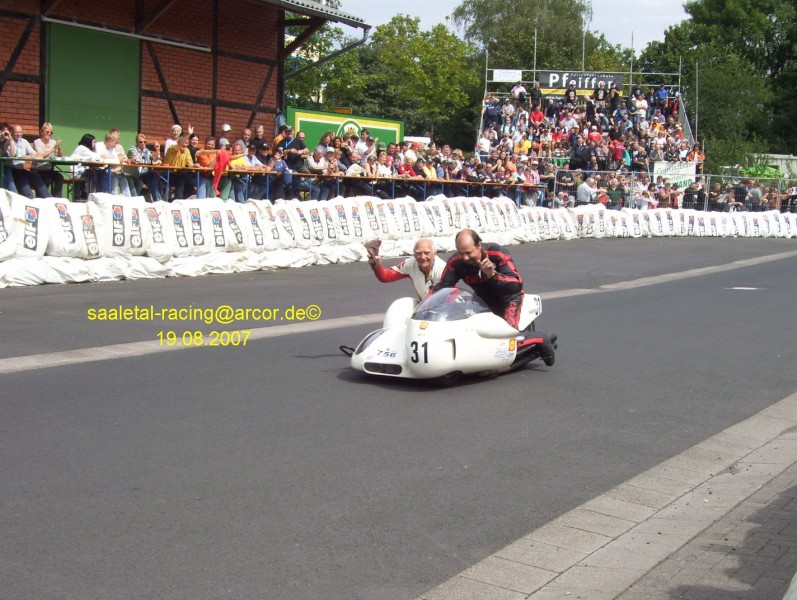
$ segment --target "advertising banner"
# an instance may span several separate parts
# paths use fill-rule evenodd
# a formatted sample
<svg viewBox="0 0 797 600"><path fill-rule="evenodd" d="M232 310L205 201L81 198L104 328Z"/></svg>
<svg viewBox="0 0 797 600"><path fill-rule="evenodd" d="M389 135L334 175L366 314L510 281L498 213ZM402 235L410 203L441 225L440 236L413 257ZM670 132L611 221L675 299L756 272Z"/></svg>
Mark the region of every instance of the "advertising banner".
<svg viewBox="0 0 797 600"><path fill-rule="evenodd" d="M695 180L697 162L679 162L655 161L653 165L653 174L654 178L660 175L673 184L677 184L680 189L687 187Z"/></svg>
<svg viewBox="0 0 797 600"><path fill-rule="evenodd" d="M404 122L395 120L382 119L357 115L342 114L334 112L317 111L288 107L286 111L287 122L292 125L296 131L303 130L306 134L306 145L312 149L325 132L332 130L335 135L341 136L345 133L352 133L359 136L360 131L364 128L368 129L372 137L377 138L380 143L399 142L403 140L404 130Z"/></svg>

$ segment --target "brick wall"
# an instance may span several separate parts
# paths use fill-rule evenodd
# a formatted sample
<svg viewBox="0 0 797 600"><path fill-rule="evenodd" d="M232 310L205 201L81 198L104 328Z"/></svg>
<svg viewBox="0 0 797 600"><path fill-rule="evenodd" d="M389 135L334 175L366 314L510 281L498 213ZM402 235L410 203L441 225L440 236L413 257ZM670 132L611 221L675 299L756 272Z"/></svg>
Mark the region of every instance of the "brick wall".
<svg viewBox="0 0 797 600"><path fill-rule="evenodd" d="M39 112L40 90L39 83L31 82L7 80L0 94L0 121L7 121L12 124L19 124L23 126L25 134L33 135L38 133L39 125ZM3 33L0 37L0 64L5 68L29 22L27 19L20 19L0 15L0 29ZM36 23L12 71L15 75L39 76L40 34L40 25ZM13 10L20 11L21 7L17 7Z"/></svg>
<svg viewBox="0 0 797 600"><path fill-rule="evenodd" d="M273 134L274 112L278 106L278 89L279 71L275 69L259 105L266 110L251 111L269 70L269 65L240 58L276 59L279 9L255 0L218 0L219 14L217 26L220 51L239 55L218 57L216 100L244 106L217 106L213 111L213 59L210 53L156 43L152 45L169 93L184 98L173 102L179 123L184 126L190 123L203 139L208 134L219 134L221 123L230 123L236 136L251 121L264 124L269 137ZM163 37L209 48L213 43L214 0L178 0L160 15L142 34L154 37ZM133 32L136 20L136 0L62 0L49 17L74 20ZM175 120L166 98L148 97L147 92L164 92L147 45L142 42L141 69L140 129L152 139L164 139ZM38 83L7 81L0 96L0 119L22 123L27 133L35 134L44 115L39 115L41 87ZM0 15L0 65L5 65L28 21ZM38 22L13 72L38 76L40 60L40 26ZM40 4L39 0L0 0L0 10L37 15ZM142 4L144 16L162 4L162 0L144 0ZM198 99L192 102L184 97Z"/></svg>

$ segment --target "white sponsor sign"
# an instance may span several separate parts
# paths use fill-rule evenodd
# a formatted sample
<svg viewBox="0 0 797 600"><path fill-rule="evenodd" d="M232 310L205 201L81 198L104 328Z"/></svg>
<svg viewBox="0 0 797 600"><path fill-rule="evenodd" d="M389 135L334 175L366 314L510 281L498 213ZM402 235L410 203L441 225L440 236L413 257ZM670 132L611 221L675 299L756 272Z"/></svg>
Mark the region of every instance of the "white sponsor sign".
<svg viewBox="0 0 797 600"><path fill-rule="evenodd" d="M678 185L680 189L689 186L695 179L697 162L680 162L654 161L653 172L654 177L661 176L669 180L670 183Z"/></svg>
<svg viewBox="0 0 797 600"><path fill-rule="evenodd" d="M522 80L522 70L515 70L497 69L493 69L493 81L498 82L510 82L514 83Z"/></svg>

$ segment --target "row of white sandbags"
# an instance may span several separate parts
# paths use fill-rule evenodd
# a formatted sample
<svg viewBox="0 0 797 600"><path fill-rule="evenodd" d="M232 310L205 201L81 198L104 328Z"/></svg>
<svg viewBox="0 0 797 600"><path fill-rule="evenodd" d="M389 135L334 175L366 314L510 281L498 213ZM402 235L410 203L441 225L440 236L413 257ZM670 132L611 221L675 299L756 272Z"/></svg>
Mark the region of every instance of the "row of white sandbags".
<svg viewBox="0 0 797 600"><path fill-rule="evenodd" d="M87 203L72 203L59 199L30 199L7 193L0 200L0 286L172 276L189 276L365 260L364 241L381 238L385 257L409 254L417 237L432 237L440 251L452 251L455 233L466 226L480 231L485 239L505 244L582 237L623 237L701 235L790 237L797 234L797 216L777 213L707 213L666 209L613 211L596 204L573 209L519 208L507 199L436 197L420 204L409 198L386 200L368 197L336 198L325 202L253 201L243 204L211 199L148 204L142 199L95 193Z"/></svg>
<svg viewBox="0 0 797 600"><path fill-rule="evenodd" d="M569 210L575 222L576 236L580 238L627 237L662 237L685 236L708 237L775 237L786 238L797 237L797 214L774 211L758 212L740 212L726 213L671 209L638 210L625 208L620 211L606 209L600 205L586 205Z"/></svg>

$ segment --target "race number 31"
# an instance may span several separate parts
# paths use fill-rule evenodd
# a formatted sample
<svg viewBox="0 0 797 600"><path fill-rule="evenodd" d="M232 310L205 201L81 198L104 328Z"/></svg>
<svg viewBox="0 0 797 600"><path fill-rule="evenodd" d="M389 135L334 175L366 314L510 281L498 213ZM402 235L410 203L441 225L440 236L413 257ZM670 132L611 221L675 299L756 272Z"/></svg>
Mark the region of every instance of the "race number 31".
<svg viewBox="0 0 797 600"><path fill-rule="evenodd" d="M410 345L411 351L410 355L410 359L412 363L420 363L418 362L428 363L428 342L424 342L420 344L416 341L412 341Z"/></svg>

